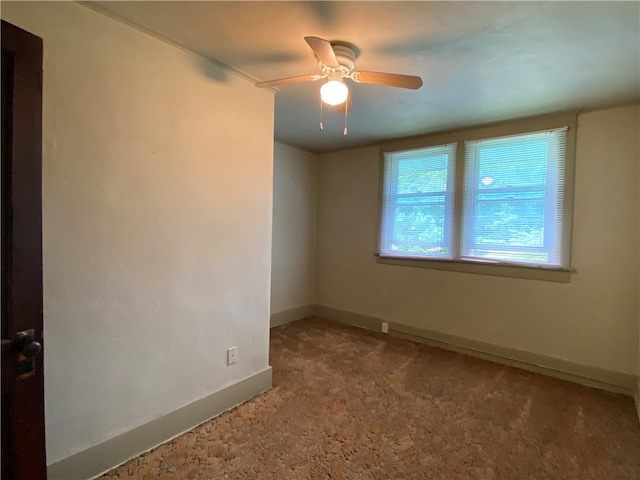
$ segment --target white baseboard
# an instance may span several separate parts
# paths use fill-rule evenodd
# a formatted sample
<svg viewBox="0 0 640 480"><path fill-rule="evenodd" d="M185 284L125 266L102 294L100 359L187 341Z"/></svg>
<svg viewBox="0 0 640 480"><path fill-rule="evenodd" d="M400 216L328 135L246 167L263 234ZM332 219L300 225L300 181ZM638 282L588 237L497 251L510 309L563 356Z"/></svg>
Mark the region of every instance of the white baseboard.
<svg viewBox="0 0 640 480"><path fill-rule="evenodd" d="M387 321L390 334L422 343L499 363L597 388L632 396L638 379L635 375L580 364L561 359L492 344L466 338L400 324L380 318L319 305L315 305L316 316L375 331L381 333L381 322Z"/></svg>
<svg viewBox="0 0 640 480"><path fill-rule="evenodd" d="M294 308L276 313L272 313L270 317L270 327L275 327L281 325L304 318L315 315L315 308L316 306L312 304L309 304L304 306Z"/></svg>
<svg viewBox="0 0 640 480"><path fill-rule="evenodd" d="M270 389L272 385L272 370L270 366L260 372L212 394L129 431L98 444L48 466L47 475L49 480L84 480L96 477L136 456L160 445L206 421L250 399L256 395Z"/></svg>

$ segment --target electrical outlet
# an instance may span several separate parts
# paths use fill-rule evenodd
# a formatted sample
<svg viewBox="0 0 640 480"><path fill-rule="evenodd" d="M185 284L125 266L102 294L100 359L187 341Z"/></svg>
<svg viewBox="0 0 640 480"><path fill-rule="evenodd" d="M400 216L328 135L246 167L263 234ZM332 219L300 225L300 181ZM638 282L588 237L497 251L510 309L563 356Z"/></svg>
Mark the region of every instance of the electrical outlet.
<svg viewBox="0 0 640 480"><path fill-rule="evenodd" d="M227 349L227 365L231 365L237 363L237 346L234 346Z"/></svg>
<svg viewBox="0 0 640 480"><path fill-rule="evenodd" d="M389 326L388 322L382 322L381 325L382 333L388 333L389 331Z"/></svg>

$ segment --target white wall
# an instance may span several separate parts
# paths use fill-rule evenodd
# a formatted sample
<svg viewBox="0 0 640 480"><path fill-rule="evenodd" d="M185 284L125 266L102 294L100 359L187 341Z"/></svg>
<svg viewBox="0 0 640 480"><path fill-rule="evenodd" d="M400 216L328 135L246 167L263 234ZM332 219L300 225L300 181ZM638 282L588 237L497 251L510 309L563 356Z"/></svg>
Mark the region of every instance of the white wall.
<svg viewBox="0 0 640 480"><path fill-rule="evenodd" d="M316 304L376 317L406 325L558 358L584 365L633 374L637 371L638 353L639 226L638 197L640 111L637 105L580 115L577 142L573 253L573 265L578 271L568 284L377 264L373 254L376 250L380 166L379 148L372 147L321 155L318 170L317 274Z"/></svg>
<svg viewBox="0 0 640 480"><path fill-rule="evenodd" d="M274 156L273 226L271 296L271 313L277 313L300 307L314 304L315 276L315 224L317 165L317 156L299 149L276 142Z"/></svg>
<svg viewBox="0 0 640 480"><path fill-rule="evenodd" d="M271 241L273 125L273 95L232 74L218 71L217 80L204 77L199 66L204 60L159 41L75 3L2 3L2 18L44 38L43 190L46 422L49 464L199 399L268 367L268 341ZM226 348L237 344L240 363L226 367Z"/></svg>

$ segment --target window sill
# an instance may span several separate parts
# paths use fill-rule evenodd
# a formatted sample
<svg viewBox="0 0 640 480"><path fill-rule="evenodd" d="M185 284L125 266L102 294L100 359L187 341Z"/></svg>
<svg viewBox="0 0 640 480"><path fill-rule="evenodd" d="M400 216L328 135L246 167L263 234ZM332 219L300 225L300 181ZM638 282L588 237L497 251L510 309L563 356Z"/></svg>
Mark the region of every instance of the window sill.
<svg viewBox="0 0 640 480"><path fill-rule="evenodd" d="M441 270L477 274L546 281L562 283L570 283L571 275L576 273L575 269L571 268L534 267L534 266L517 265L495 262L478 262L462 260L436 259L427 259L411 257L384 256L376 254L377 263L391 265Z"/></svg>

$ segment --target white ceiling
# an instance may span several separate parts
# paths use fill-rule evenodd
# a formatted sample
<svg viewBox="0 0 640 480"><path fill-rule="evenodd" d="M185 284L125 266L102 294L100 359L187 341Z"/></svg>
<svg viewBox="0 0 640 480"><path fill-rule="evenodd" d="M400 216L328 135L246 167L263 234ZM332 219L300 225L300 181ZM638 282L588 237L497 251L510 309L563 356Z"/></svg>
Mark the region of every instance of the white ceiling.
<svg viewBox="0 0 640 480"><path fill-rule="evenodd" d="M84 4L193 51L258 81L318 72L317 61L303 38L308 35L349 42L360 50L355 69L420 75L425 85L418 91L349 82L353 106L348 118L349 134L343 137L344 114L324 109L324 131L319 130L319 82L282 86L275 99L275 139L317 153L369 144L380 140L569 109L591 109L639 100L640 96L640 2L219 2L97 2ZM225 82L229 74L203 60L193 64L213 82Z"/></svg>

